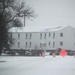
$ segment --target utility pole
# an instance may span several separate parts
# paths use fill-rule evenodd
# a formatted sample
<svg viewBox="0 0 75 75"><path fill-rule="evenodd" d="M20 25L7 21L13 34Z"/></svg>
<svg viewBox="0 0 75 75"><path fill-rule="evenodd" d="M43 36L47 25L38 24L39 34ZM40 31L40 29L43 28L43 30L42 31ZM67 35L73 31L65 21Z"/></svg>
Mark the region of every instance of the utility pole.
<svg viewBox="0 0 75 75"><path fill-rule="evenodd" d="M26 17L24 12L24 14L24 26L25 28L25 23Z"/></svg>

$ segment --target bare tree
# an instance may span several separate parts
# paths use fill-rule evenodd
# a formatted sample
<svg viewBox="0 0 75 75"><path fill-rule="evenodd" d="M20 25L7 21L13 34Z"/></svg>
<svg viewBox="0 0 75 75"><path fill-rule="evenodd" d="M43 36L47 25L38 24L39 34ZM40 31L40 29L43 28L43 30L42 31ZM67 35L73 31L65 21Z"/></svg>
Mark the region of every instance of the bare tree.
<svg viewBox="0 0 75 75"><path fill-rule="evenodd" d="M26 18L24 17L30 18L31 17L35 17L35 16L34 12L30 6L26 5L26 3L25 2L17 3L16 0L0 0L0 55L2 53L2 49L4 48L8 49L6 48L10 48L9 42L11 44L12 43L12 39L10 39L9 35L8 37L9 32L8 32L10 28L15 27L19 27L23 26L22 23L19 18L22 17Z"/></svg>

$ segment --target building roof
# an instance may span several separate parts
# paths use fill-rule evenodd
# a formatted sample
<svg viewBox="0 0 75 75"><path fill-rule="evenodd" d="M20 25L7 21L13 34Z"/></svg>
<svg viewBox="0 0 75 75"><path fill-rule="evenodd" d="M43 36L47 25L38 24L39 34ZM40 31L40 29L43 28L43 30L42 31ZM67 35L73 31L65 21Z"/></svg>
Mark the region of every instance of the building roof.
<svg viewBox="0 0 75 75"><path fill-rule="evenodd" d="M38 26L40 27L36 26L34 27L14 27L9 30L9 32L51 32L60 30L66 27L69 27L67 26L57 26L53 27L47 26ZM71 26L70 25L70 27L71 27Z"/></svg>

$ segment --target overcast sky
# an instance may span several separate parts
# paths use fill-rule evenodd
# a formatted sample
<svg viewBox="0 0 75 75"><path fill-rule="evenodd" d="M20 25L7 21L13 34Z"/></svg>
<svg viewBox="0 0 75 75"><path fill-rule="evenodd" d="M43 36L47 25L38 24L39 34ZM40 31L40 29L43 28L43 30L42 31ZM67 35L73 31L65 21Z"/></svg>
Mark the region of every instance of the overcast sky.
<svg viewBox="0 0 75 75"><path fill-rule="evenodd" d="M35 11L35 13L39 16L35 19L33 19L33 21L26 20L26 26L55 26L68 25L75 26L75 0L23 0L27 2L25 3L28 4L33 7L33 8Z"/></svg>

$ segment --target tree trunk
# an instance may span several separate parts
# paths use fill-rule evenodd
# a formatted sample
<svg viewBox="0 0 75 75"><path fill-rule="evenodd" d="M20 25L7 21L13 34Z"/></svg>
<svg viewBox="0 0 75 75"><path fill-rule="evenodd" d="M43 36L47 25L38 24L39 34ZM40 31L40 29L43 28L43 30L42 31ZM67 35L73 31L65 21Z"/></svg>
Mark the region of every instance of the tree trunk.
<svg viewBox="0 0 75 75"><path fill-rule="evenodd" d="M0 44L0 57L2 53L2 44Z"/></svg>

